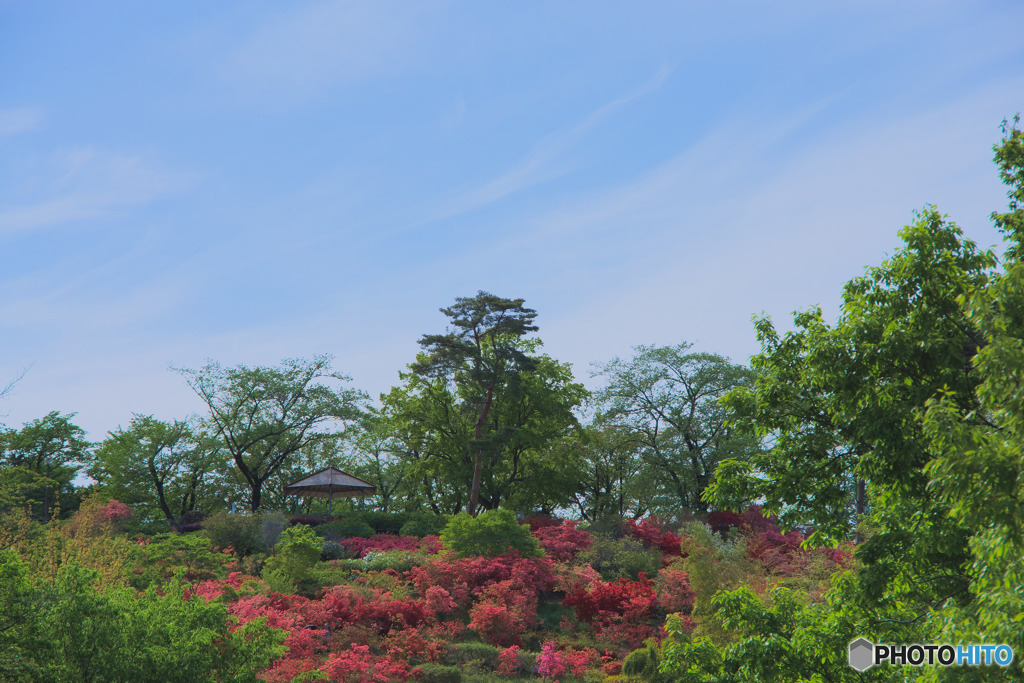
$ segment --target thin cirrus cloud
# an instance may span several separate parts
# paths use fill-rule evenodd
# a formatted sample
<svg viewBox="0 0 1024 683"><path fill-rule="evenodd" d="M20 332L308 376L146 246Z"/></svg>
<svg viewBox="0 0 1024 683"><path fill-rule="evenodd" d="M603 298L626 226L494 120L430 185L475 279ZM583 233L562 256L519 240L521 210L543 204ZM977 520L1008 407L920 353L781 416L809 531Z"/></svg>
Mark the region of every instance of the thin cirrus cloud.
<svg viewBox="0 0 1024 683"><path fill-rule="evenodd" d="M670 70L667 64L662 64L654 75L631 92L601 106L572 127L546 136L537 143L528 155L497 177L451 200L438 212L424 222L430 222L446 219L481 208L534 186L559 177L565 173L568 165L563 159L567 152L583 140L592 129L619 110L659 89L669 80Z"/></svg>
<svg viewBox="0 0 1024 683"><path fill-rule="evenodd" d="M221 78L242 90L275 98L280 103L303 98L335 85L358 81L392 72L413 63L417 52L414 48L424 36L427 10L421 6L390 2L342 2L330 0L281 12L263 23L236 46L219 71Z"/></svg>
<svg viewBox="0 0 1024 683"><path fill-rule="evenodd" d="M172 191L187 181L184 175L167 171L141 158L109 152L90 147L60 151L44 164L45 168L39 173L41 188L35 188L36 201L5 207L0 198L0 236L61 225L106 216L121 209L150 202Z"/></svg>
<svg viewBox="0 0 1024 683"><path fill-rule="evenodd" d="M42 109L27 107L0 109L0 137L10 136L34 130L41 126L44 117Z"/></svg>

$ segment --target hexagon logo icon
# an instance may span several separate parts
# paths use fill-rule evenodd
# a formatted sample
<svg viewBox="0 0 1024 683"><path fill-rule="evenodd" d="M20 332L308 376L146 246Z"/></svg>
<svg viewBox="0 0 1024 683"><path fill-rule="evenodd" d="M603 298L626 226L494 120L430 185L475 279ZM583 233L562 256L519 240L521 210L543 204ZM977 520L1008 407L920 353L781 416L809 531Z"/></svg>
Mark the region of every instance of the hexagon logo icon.
<svg viewBox="0 0 1024 683"><path fill-rule="evenodd" d="M871 642L864 638L860 638L850 643L849 648L849 665L857 671L863 671L874 665L874 646Z"/></svg>

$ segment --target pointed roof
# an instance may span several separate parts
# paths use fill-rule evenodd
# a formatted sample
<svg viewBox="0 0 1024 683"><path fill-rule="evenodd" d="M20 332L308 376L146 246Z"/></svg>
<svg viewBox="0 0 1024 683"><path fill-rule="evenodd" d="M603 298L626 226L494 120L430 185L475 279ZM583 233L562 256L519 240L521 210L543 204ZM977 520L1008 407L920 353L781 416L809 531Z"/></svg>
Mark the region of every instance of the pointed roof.
<svg viewBox="0 0 1024 683"><path fill-rule="evenodd" d="M332 467L328 467L286 486L284 490L286 494L308 497L350 497L358 495L372 495L376 493L375 486Z"/></svg>

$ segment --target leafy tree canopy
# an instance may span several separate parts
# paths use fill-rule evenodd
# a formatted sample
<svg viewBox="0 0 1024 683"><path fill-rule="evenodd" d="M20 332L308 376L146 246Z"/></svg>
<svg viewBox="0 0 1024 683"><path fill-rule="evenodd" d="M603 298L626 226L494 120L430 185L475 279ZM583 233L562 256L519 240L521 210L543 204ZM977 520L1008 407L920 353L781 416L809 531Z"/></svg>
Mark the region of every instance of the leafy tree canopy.
<svg viewBox="0 0 1024 683"><path fill-rule="evenodd" d="M348 376L332 371L330 356L317 356L311 360L287 359L278 367L249 367L242 365L228 369L215 362L198 370L179 369L189 385L209 408L209 428L224 444L247 487L251 511L260 510L265 482L298 453L318 442L335 438L344 425L357 419L361 413L366 397L362 391L328 384L349 381Z"/></svg>
<svg viewBox="0 0 1024 683"><path fill-rule="evenodd" d="M644 465L656 473L647 496L654 506L663 510L682 509L706 511L708 507L703 495L713 478L716 465L725 458L744 462L756 449L757 441L746 433L737 433L726 424L725 415L719 401L729 390L750 384L752 371L715 354L690 352L691 344L683 343L670 347L639 346L633 359L615 359L599 368L597 375L607 378L607 385L596 396L603 410L599 421L621 427L634 436Z"/></svg>

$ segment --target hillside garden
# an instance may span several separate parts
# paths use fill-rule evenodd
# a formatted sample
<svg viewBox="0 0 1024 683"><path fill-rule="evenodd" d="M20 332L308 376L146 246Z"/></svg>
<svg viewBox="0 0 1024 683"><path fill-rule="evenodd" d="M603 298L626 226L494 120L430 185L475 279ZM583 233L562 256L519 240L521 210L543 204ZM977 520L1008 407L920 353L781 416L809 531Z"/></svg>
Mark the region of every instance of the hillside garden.
<svg viewBox="0 0 1024 683"><path fill-rule="evenodd" d="M568 366L543 353L534 309L483 291L444 308L446 331L421 337L421 351L399 376L400 383L373 403L324 357L285 360L278 366L177 368L207 412L171 422L140 414L98 443L90 443L72 415L56 412L0 433L0 681L346 681L597 681L691 683L781 681L1011 681L1024 679L1024 401L1024 131L1007 121L994 157L1011 203L991 218L1007 240L1003 256L979 248L933 206L926 206L899 232L903 246L845 286L834 324L817 307L797 312L788 331L764 316L753 323L762 350L745 366L688 345L635 347L635 355L594 366L602 387L588 392ZM1004 643L1017 654L1007 667L876 666L860 673L847 664L848 644L861 636L877 643ZM365 480L375 491L363 500L296 499L285 486L328 465Z"/></svg>

